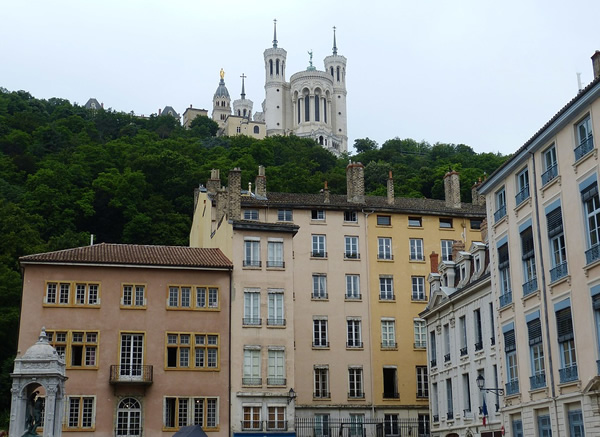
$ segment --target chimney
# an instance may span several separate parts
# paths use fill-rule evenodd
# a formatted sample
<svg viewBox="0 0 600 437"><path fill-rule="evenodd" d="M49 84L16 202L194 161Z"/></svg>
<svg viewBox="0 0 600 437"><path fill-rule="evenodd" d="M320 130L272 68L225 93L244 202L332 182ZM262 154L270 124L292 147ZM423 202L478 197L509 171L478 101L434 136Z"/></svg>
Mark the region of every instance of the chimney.
<svg viewBox="0 0 600 437"><path fill-rule="evenodd" d="M324 196L324 203L330 204L330 194L327 181L325 181L324 184L323 192Z"/></svg>
<svg viewBox="0 0 600 437"><path fill-rule="evenodd" d="M364 203L364 165L361 163L351 163L346 167L347 191L347 201L351 203Z"/></svg>
<svg viewBox="0 0 600 437"><path fill-rule="evenodd" d="M161 114L161 110L159 107L158 112L159 117Z"/></svg>
<svg viewBox="0 0 600 437"><path fill-rule="evenodd" d="M591 57L593 65L594 79L600 77L600 51L596 50L592 57Z"/></svg>
<svg viewBox="0 0 600 437"><path fill-rule="evenodd" d="M241 170L238 166L229 172L228 187L228 218L231 220L239 220L241 216Z"/></svg>
<svg viewBox="0 0 600 437"><path fill-rule="evenodd" d="M259 165L258 170L258 174L255 180L255 193L257 196L264 197L267 195L266 184L265 167L261 165Z"/></svg>
<svg viewBox="0 0 600 437"><path fill-rule="evenodd" d="M465 243L461 240L455 240L453 241L452 250L452 261L456 261L459 252L465 251Z"/></svg>
<svg viewBox="0 0 600 437"><path fill-rule="evenodd" d="M479 178L477 182L476 181L472 187L472 204L475 205L480 206L484 206L485 204L485 196L480 194L479 195L478 189L482 182L481 178Z"/></svg>
<svg viewBox="0 0 600 437"><path fill-rule="evenodd" d="M445 200L445 206L449 208L460 208L461 206L460 190L459 173L451 170L444 175Z"/></svg>
<svg viewBox="0 0 600 437"><path fill-rule="evenodd" d="M392 175L392 171L390 170L389 172L389 176L387 182L387 203L391 205L395 204L394 191L394 183Z"/></svg>
<svg viewBox="0 0 600 437"><path fill-rule="evenodd" d="M101 108L104 109L104 105L102 101L101 106Z"/></svg>
<svg viewBox="0 0 600 437"><path fill-rule="evenodd" d="M438 273L439 258L439 254L437 254L434 250L430 255L430 267L431 273Z"/></svg>
<svg viewBox="0 0 600 437"><path fill-rule="evenodd" d="M218 169L211 169L211 174L210 178L207 182L206 186L208 194L214 194L218 191L221 186L220 174L220 170Z"/></svg>

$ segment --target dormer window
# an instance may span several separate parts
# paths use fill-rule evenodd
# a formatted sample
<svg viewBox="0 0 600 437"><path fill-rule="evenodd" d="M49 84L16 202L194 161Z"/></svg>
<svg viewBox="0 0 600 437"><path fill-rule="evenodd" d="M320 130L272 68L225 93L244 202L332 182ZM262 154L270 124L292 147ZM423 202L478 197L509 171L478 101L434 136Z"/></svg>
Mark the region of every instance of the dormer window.
<svg viewBox="0 0 600 437"><path fill-rule="evenodd" d="M464 264L460 266L460 281L464 281L466 277L466 267Z"/></svg>
<svg viewBox="0 0 600 437"><path fill-rule="evenodd" d="M479 256L477 256L474 258L475 262L475 272L479 272L481 265L481 260Z"/></svg>

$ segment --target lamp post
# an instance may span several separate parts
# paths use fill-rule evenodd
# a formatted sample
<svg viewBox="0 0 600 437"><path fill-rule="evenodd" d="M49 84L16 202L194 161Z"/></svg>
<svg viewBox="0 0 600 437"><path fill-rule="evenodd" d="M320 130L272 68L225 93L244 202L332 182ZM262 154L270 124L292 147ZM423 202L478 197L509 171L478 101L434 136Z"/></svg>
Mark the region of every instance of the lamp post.
<svg viewBox="0 0 600 437"><path fill-rule="evenodd" d="M488 392L492 392L503 396L504 394L504 389L500 388L487 388L483 386L485 382L484 378L481 374L476 378L476 382L478 387L480 391Z"/></svg>
<svg viewBox="0 0 600 437"><path fill-rule="evenodd" d="M288 393L288 399L287 401L288 405L290 404L292 400L294 400L297 396L297 395L293 388L290 388L289 392Z"/></svg>

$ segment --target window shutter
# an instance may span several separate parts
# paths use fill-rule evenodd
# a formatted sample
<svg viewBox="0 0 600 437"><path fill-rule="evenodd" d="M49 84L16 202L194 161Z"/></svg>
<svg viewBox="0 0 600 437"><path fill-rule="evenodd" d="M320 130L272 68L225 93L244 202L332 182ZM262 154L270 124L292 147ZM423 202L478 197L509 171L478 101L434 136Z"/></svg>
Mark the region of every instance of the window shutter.
<svg viewBox="0 0 600 437"><path fill-rule="evenodd" d="M531 226L521 233L522 249L522 258L524 261L534 257L534 243L532 230Z"/></svg>
<svg viewBox="0 0 600 437"><path fill-rule="evenodd" d="M558 339L559 342L562 342L570 340L574 338L573 331L571 311L570 307L563 309L556 312Z"/></svg>
<svg viewBox="0 0 600 437"><path fill-rule="evenodd" d="M529 340L529 345L533 345L542 343L542 339L541 320L538 318L527 323Z"/></svg>
<svg viewBox="0 0 600 437"><path fill-rule="evenodd" d="M514 330L511 330L504 333L505 352L511 352L516 350L515 335L515 334Z"/></svg>
<svg viewBox="0 0 600 437"><path fill-rule="evenodd" d="M598 195L598 188L597 183L593 183L593 184L586 188L581 192L582 200L584 202L585 202L593 198L593 197Z"/></svg>
<svg viewBox="0 0 600 437"><path fill-rule="evenodd" d="M548 236L551 238L562 233L563 231L562 213L562 209L563 208L559 207L548 213L546 217L547 219Z"/></svg>

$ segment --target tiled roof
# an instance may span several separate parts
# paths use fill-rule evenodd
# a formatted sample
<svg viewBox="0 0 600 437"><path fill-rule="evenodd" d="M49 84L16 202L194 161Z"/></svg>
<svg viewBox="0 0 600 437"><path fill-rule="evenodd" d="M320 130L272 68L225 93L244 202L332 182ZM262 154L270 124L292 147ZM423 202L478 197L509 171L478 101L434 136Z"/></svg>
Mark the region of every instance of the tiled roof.
<svg viewBox="0 0 600 437"><path fill-rule="evenodd" d="M485 207L474 205L470 203L462 203L460 208L447 207L444 200L417 198L404 198L396 197L393 205L388 204L386 196L365 196L365 203L358 203L348 202L346 195L337 195L331 194L329 203L324 203L324 193L316 194L284 193L269 192L266 199L257 197L241 196L242 207L264 207L271 206L282 207L303 208L307 209L317 207L324 209L366 209L378 211L393 212L416 213L427 215L467 216L485 217Z"/></svg>
<svg viewBox="0 0 600 437"><path fill-rule="evenodd" d="M233 267L232 262L224 255L220 249L177 246L157 246L101 243L95 245L25 256L20 258L20 263L64 263L87 264L138 265L209 268L225 268L229 269Z"/></svg>

